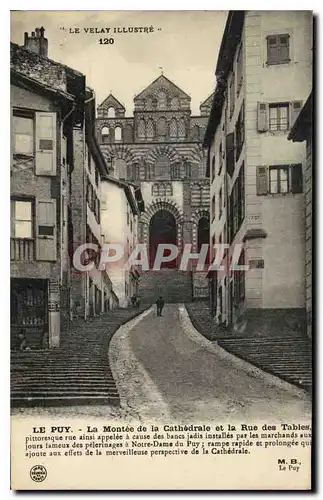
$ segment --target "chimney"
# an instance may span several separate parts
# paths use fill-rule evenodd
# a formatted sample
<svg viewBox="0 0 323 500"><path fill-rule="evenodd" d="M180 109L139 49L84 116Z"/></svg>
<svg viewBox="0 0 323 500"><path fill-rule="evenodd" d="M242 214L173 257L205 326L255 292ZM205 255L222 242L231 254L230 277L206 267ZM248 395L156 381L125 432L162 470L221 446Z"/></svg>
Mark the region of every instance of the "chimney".
<svg viewBox="0 0 323 500"><path fill-rule="evenodd" d="M44 36L45 29L43 27L39 28L38 27L32 32L30 37L27 31L24 34L24 48L39 55L43 57L48 57L48 40Z"/></svg>

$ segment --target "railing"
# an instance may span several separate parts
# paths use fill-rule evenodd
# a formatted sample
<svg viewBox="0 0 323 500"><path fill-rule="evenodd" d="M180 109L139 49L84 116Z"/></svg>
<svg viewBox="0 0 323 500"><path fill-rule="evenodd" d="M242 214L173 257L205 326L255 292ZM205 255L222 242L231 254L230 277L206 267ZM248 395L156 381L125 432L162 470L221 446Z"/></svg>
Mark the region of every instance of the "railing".
<svg viewBox="0 0 323 500"><path fill-rule="evenodd" d="M33 239L21 238L11 238L11 260L18 261L34 261L35 242Z"/></svg>

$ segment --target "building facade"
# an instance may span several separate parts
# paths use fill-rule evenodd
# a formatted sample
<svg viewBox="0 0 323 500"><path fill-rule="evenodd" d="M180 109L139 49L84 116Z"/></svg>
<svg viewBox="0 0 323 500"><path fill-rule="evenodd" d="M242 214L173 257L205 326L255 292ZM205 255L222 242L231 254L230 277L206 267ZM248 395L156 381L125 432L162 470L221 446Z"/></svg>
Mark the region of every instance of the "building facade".
<svg viewBox="0 0 323 500"><path fill-rule="evenodd" d="M260 329L272 328L276 323L292 331L303 328L305 301L304 270L305 248L304 200L303 176L305 165L305 147L301 144L293 145L286 143L286 137L311 89L312 81L312 16L310 12L282 12L230 11L226 25L216 68L217 85L204 143L208 147L211 207L210 244L224 243L229 246L224 255L222 271L210 273L211 309L219 322L243 330L247 326ZM231 265L234 251L239 251L239 264L249 266L249 271L234 270Z"/></svg>
<svg viewBox="0 0 323 500"><path fill-rule="evenodd" d="M80 126L83 120L81 102L84 90L84 76L47 58L47 42L42 28L32 33L30 38L26 32L24 48L11 43L11 242L11 343L13 348L19 348L21 344L31 349L59 346L61 331L61 320L66 312L63 290L68 289L68 278L71 259L68 250L68 235L65 229L64 215L67 211L68 198L62 196L64 188L68 190L68 178L67 165L73 155L72 132L74 126Z"/></svg>
<svg viewBox="0 0 323 500"><path fill-rule="evenodd" d="M288 139L294 142L301 142L306 141L306 161L304 177L305 205L305 281L306 285L305 290L306 305L307 325L307 332L310 337L312 336L312 305L313 301L312 292L312 257L313 221L313 135L313 96L311 91L311 93L302 109L289 134Z"/></svg>
<svg viewBox="0 0 323 500"><path fill-rule="evenodd" d="M111 280L115 294L117 295L120 307L128 307L131 303L131 298L134 294L138 294L140 274L138 266L129 265L129 269L126 265L129 258L139 241L138 239L139 221L141 214L144 210L144 205L140 188L110 176L107 176L102 179L101 188L101 207L102 229L105 243L115 244L119 245L123 252L118 261L107 265L106 270Z"/></svg>
<svg viewBox="0 0 323 500"><path fill-rule="evenodd" d="M162 74L134 98L134 112L132 117L125 117L125 107L113 96L109 95L98 108L97 126L97 136L105 159L117 179L130 181L140 186L146 209L139 219L139 240L148 246L151 268L154 261L158 243L176 244L180 253L185 243L191 243L195 252L202 243L208 242L209 207L209 183L205 177L206 163L206 154L202 146L202 142L212 101L211 95L200 107L200 116L192 116L190 105L191 98ZM169 267L178 267L178 260L168 264Z"/></svg>
<svg viewBox="0 0 323 500"><path fill-rule="evenodd" d="M100 215L100 178L109 172L97 143L95 133L95 100L93 91L86 88L84 75L48 58L48 44L43 28L37 29L30 36L26 33L23 47L11 44L11 228L11 339L13 348L39 349L59 346L62 336L67 334L69 322L78 316L85 319L117 306L118 301L107 273L91 276L76 269L74 265L74 253L78 246L87 242L102 242ZM99 258L99 252L97 256L88 255L83 258Z"/></svg>

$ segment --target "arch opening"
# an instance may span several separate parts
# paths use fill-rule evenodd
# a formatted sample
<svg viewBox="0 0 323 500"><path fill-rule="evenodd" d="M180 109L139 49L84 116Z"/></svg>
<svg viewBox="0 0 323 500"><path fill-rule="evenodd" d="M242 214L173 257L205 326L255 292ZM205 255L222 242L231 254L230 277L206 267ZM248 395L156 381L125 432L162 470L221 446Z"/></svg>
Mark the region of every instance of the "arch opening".
<svg viewBox="0 0 323 500"><path fill-rule="evenodd" d="M150 268L153 267L158 247L161 244L168 244L177 245L177 224L174 215L167 210L161 209L152 216L149 226L149 254ZM161 268L176 268L177 261L175 257L171 262L162 263ZM168 256L170 255L170 251L165 249L163 255Z"/></svg>
<svg viewBox="0 0 323 500"><path fill-rule="evenodd" d="M198 223L197 234L197 248L198 252L200 252L203 244L209 244L209 220L205 217L201 217ZM208 249L206 262L209 263L209 257L210 253Z"/></svg>

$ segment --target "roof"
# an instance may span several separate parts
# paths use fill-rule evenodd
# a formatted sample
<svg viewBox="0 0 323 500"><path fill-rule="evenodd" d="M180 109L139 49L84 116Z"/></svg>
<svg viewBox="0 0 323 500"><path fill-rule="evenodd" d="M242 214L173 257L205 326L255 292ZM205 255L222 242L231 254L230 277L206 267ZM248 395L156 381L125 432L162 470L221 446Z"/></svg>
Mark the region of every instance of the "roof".
<svg viewBox="0 0 323 500"><path fill-rule="evenodd" d="M312 121L313 99L312 92L311 92L305 104L301 110L295 122L290 131L288 136L288 140L292 140L294 142L302 142L308 139L312 132Z"/></svg>
<svg viewBox="0 0 323 500"><path fill-rule="evenodd" d="M212 94L207 97L207 99L200 104L200 108L206 106L211 106L212 104L214 93L213 91Z"/></svg>
<svg viewBox="0 0 323 500"><path fill-rule="evenodd" d="M121 108L125 111L125 107L110 93L98 107L98 108L105 107L106 107L107 104L112 104L117 108Z"/></svg>
<svg viewBox="0 0 323 500"><path fill-rule="evenodd" d="M150 92L151 87L158 87L159 83L160 85L165 84L170 85L176 89L180 96L184 97L188 99L191 99L189 95L186 93L170 80L162 74L156 79L147 87L143 90L137 95L135 96L134 100L139 99L145 94Z"/></svg>
<svg viewBox="0 0 323 500"><path fill-rule="evenodd" d="M10 70L11 82L12 84L23 87L28 87L28 90L32 89L36 92L51 96L53 98L60 98L63 100L74 102L74 97L73 95L58 89L56 89L30 77L13 69Z"/></svg>
<svg viewBox="0 0 323 500"><path fill-rule="evenodd" d="M217 85L217 86L213 95L213 99L212 106L205 134L203 143L203 147L209 147L213 139L214 135L221 120L223 106L225 98L226 86L225 82L222 80L220 80Z"/></svg>
<svg viewBox="0 0 323 500"><path fill-rule="evenodd" d="M140 213L144 211L144 203L141 190L139 186L135 187L133 193L131 188L134 185L131 185L126 182L108 175L104 175L101 180L102 181L110 182L118 186L125 191L128 201L132 209L133 213L140 215Z"/></svg>

